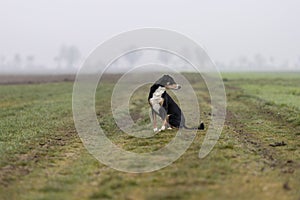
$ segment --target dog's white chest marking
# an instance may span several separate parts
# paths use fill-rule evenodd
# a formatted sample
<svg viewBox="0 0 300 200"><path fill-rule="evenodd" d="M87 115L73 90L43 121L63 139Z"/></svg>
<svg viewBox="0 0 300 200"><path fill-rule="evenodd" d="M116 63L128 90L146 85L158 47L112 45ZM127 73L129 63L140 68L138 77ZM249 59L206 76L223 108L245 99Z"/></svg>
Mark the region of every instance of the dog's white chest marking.
<svg viewBox="0 0 300 200"><path fill-rule="evenodd" d="M162 95L165 91L166 90L165 87L163 87L159 86L155 91L153 94L152 98L150 98L150 102L154 110L158 113L159 113L159 110L161 106L160 103L162 103L163 99L161 96L162 96Z"/></svg>

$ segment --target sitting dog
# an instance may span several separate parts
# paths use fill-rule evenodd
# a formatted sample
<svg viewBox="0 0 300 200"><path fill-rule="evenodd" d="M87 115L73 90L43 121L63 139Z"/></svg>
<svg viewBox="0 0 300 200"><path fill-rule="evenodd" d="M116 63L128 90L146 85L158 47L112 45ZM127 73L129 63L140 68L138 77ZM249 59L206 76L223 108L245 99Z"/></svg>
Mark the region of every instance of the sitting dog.
<svg viewBox="0 0 300 200"><path fill-rule="evenodd" d="M148 98L148 101L151 107L152 111L153 127L154 132L161 131L165 130L167 126L168 129L177 128L182 128L196 130L194 129L203 130L204 126L203 122L196 128L190 128L186 127L185 123L185 119L183 114L181 110L174 100L170 97L166 91L166 89L170 89L177 90L182 87L176 83L172 77L168 75L164 75L151 86ZM162 127L158 130L157 126L156 115L160 116L163 121Z"/></svg>

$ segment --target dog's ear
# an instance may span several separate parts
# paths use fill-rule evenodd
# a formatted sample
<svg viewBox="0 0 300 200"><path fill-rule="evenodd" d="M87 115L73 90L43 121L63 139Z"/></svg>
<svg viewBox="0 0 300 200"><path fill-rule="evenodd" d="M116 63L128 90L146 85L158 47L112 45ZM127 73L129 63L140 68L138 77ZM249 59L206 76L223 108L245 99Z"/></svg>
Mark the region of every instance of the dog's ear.
<svg viewBox="0 0 300 200"><path fill-rule="evenodd" d="M164 74L160 79L156 81L156 84L159 84L164 86L170 84L175 84L175 82L171 76Z"/></svg>
<svg viewBox="0 0 300 200"><path fill-rule="evenodd" d="M162 83L164 76L162 77L155 82L157 84L163 85L162 84Z"/></svg>
<svg viewBox="0 0 300 200"><path fill-rule="evenodd" d="M156 84L163 85L165 85L165 80L167 76L168 75L163 75L161 78L156 81Z"/></svg>

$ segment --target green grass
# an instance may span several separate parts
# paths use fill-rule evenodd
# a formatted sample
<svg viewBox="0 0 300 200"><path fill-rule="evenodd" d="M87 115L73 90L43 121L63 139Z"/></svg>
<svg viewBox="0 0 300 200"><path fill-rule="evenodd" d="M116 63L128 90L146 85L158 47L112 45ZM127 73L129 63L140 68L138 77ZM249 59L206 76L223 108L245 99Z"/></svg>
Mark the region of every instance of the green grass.
<svg viewBox="0 0 300 200"><path fill-rule="evenodd" d="M198 153L206 132L198 132L190 148L176 161L168 167L151 173L135 174L116 171L100 163L87 152L76 133L72 116L72 83L58 83L23 85L0 85L0 199L226 199L300 199L300 193L300 137L299 74L269 74L243 73L241 74L223 74L226 88L228 111L224 128L218 143L210 154L206 158L199 160ZM120 147L135 152L149 152L161 148L174 137L175 131L167 131L156 135L150 139L141 139L126 135L116 126L110 111L110 94L113 88L110 80L99 87L96 96L96 112L99 123L111 140ZM147 97L148 89L146 85L134 93L130 102L130 113L134 121L141 125L149 124ZM201 109L201 117L207 126L211 118L210 114L211 110L207 88L198 76L194 74L186 74L196 91ZM286 146L270 147L271 143L285 141Z"/></svg>
<svg viewBox="0 0 300 200"><path fill-rule="evenodd" d="M238 87L244 90L247 94L255 96L269 102L270 104L274 104L285 107L283 106L294 108L300 110L300 100L299 102L300 94L300 73L244 73L228 74L224 73L223 78L228 85Z"/></svg>

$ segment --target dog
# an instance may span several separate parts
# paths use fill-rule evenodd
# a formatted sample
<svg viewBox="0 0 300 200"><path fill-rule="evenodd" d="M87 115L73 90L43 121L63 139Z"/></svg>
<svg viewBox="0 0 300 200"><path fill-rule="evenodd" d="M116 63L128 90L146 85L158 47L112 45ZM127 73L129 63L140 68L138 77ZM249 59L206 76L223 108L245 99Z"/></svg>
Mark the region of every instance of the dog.
<svg viewBox="0 0 300 200"><path fill-rule="evenodd" d="M151 86L148 98L148 102L150 106L152 111L153 127L153 132L162 131L166 129L166 128L170 129L175 128L182 128L196 130L196 129L200 130L204 130L204 124L202 121L197 128L192 128L186 127L185 123L185 119L183 114L181 110L174 100L168 94L166 91L168 89L178 90L182 87L176 83L172 77L168 75L164 75ZM162 127L159 130L157 127L156 115L158 115L163 121Z"/></svg>

